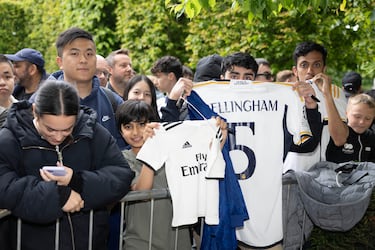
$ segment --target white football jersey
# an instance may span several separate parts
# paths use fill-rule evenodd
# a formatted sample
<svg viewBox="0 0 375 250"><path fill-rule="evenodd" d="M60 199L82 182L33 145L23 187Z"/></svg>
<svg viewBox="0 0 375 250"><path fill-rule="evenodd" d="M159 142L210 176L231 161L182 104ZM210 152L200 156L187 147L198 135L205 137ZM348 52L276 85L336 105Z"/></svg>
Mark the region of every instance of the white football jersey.
<svg viewBox="0 0 375 250"><path fill-rule="evenodd" d="M285 160L284 165L284 173L289 170L302 171L306 171L313 165L318 162L326 160L326 149L330 140L330 136L328 126L328 116L325 105L325 99L322 92L318 88L315 84L311 84L315 91L316 96L320 101L318 104L318 108L322 118L323 127L320 144L316 148L313 152L303 153L289 152ZM331 85L331 92L334 99L335 105L337 109L342 120L346 122L346 112L347 100L341 88L335 85Z"/></svg>
<svg viewBox="0 0 375 250"><path fill-rule="evenodd" d="M216 113L227 119L230 133L229 138L231 159L240 184L250 219L244 222L244 227L236 229L237 239L249 245L256 247L269 246L283 239L282 223L282 180L283 158L286 149L284 141L292 135L294 144L299 144L311 136L310 130L304 112L304 102L292 88L291 84L271 83L244 81L210 81L195 84L194 89L199 95Z"/></svg>
<svg viewBox="0 0 375 250"><path fill-rule="evenodd" d="M206 224L217 225L219 222L219 187L218 178L223 178L225 171L225 164L220 147L220 139L215 136L221 133L216 126L216 120L212 119L200 121L189 121L166 123L161 123L160 129L155 129L155 135L147 140L138 153L136 158L157 170L165 164L167 181L171 196L173 208L173 215L172 226L177 226L193 224L197 222L199 217L205 217Z"/></svg>

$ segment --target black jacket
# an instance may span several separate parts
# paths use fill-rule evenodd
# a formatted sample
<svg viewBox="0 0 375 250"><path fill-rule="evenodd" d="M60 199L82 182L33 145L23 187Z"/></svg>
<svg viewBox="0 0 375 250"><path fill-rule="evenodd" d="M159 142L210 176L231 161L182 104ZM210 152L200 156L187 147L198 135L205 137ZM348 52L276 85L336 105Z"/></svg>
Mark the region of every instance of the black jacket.
<svg viewBox="0 0 375 250"><path fill-rule="evenodd" d="M349 134L345 144L342 146L336 146L331 137L327 147L326 152L326 160L337 163L341 163L351 161L366 162L375 162L375 134L371 129L366 130L363 134L359 134L354 131L350 126L349 129Z"/></svg>
<svg viewBox="0 0 375 250"><path fill-rule="evenodd" d="M13 215L22 219L22 249L54 249L55 231L55 222L59 217L60 223L60 249L72 249L71 231L75 239L75 249L88 249L88 219L90 210L94 210L94 222L93 249L105 249L108 229L108 211L106 206L122 198L129 190L131 181L134 176L111 134L96 121L96 114L92 109L82 107L71 137L59 146L62 153L64 165L73 169L74 175L68 187L58 186L53 182L46 182L41 179L39 169L46 165L56 165L58 158L56 148L40 137L32 122L31 104L25 101L14 104L9 111L8 119L0 131L0 207L10 210ZM84 209L77 213L71 213L69 217L61 210L70 194L71 189L79 192L84 202ZM12 240L16 238L12 230Z"/></svg>

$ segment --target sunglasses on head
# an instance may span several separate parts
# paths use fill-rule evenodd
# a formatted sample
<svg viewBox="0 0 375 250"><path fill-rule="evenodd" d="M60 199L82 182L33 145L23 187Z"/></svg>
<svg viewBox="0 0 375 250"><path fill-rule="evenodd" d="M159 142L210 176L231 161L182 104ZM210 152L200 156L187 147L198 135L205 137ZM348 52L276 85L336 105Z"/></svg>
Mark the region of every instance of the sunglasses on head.
<svg viewBox="0 0 375 250"><path fill-rule="evenodd" d="M271 80L273 76L272 75L271 73L267 72L263 73L257 74L257 76L264 76L267 80Z"/></svg>

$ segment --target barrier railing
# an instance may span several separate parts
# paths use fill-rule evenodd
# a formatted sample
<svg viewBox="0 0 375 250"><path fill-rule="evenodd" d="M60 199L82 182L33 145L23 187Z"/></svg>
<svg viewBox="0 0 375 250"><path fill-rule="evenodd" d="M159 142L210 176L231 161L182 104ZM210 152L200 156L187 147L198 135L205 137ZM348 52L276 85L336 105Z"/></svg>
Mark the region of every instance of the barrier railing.
<svg viewBox="0 0 375 250"><path fill-rule="evenodd" d="M170 198L170 194L168 190L169 189L151 189L153 190L141 191L132 191L127 194L121 201L121 221L125 221L125 204L128 202L135 201L139 201L150 200L151 204L150 209L150 215L149 236L149 244L148 249L151 250L152 248L152 241L153 225L154 205L154 201L158 199L163 199ZM123 239L124 231L122 226L121 225L120 231L120 235L119 250L123 249ZM177 239L175 239L175 249L177 249ZM178 234L177 232L176 236L176 238Z"/></svg>
<svg viewBox="0 0 375 250"><path fill-rule="evenodd" d="M303 211L302 218L297 224L295 221L284 215L283 216L284 236L283 249L303 249L304 244L307 239L311 240L312 237L304 234L304 229L312 226L311 221L307 219L306 211ZM128 193L121 201L121 221L125 221L125 207L127 202L133 202L149 200L151 204L150 209L150 228L149 226L150 233L148 249L151 249L152 243L153 221L154 201L160 199L169 199L170 195L168 189L157 189L159 190L139 191L133 191ZM292 219L296 218L294 211L293 200L297 194L293 191L298 188L296 179L291 175L285 174L282 179L283 189L283 214L292 213ZM89 242L88 249L90 250L94 247L92 245L93 233L93 212L91 210L89 228L89 236L88 234ZM21 228L22 224L20 219L17 220L17 250L21 250ZM122 224L120 230L119 250L124 249L124 229ZM55 245L56 245L55 249L58 250L59 236L59 220L56 221ZM4 219L12 213L4 209L0 209L0 220ZM288 235L288 230L285 229L289 226L295 226L296 224L299 228L294 227L293 234L295 235ZM369 222L365 221L362 226L368 228L367 224L374 220L374 216L371 216ZM325 241L321 241L321 246L319 242L317 245L323 249L326 248ZM203 220L201 226L201 233L203 230ZM3 245L0 242L0 249L3 249ZM178 235L176 235L175 241L176 243ZM293 238L293 241L289 241L290 238ZM175 249L177 249L177 246L175 242ZM375 204L375 200L374 202L371 204Z"/></svg>
<svg viewBox="0 0 375 250"><path fill-rule="evenodd" d="M160 199L170 199L170 194L168 189L152 189L154 190L140 191L131 191L124 197L120 200L121 206L120 218L123 223L125 220L125 207L127 202L132 202L150 200L151 204L150 213L150 223L149 228L150 232L149 241L149 248L147 249L152 249L153 218L154 208L154 201ZM88 250L92 250L93 226L93 213L92 209L90 213L89 228L89 241ZM21 250L21 228L22 224L21 219L18 219L17 224L17 250ZM124 228L122 223L120 229L119 246L119 250L122 250L124 246ZM297 180L289 178L285 176L283 179L283 187L287 187L291 185L295 185ZM59 220L57 220L56 223L55 246L55 250L58 250L59 242ZM0 219L10 215L12 213L9 211L4 209L0 209ZM178 232L176 233L175 244L175 249L177 249ZM301 235L301 244L300 246L302 250L303 240L303 235ZM289 192L286 192L282 195L289 195ZM203 223L201 223L201 232L203 228Z"/></svg>
<svg viewBox="0 0 375 250"><path fill-rule="evenodd" d="M170 194L168 189L152 189L154 190L140 191L131 191L124 197L120 200L121 206L121 214L120 218L122 222L125 221L125 206L127 202L137 201L141 201L150 200L151 204L150 215L150 224L149 231L150 229L149 244L149 249L152 250L152 239L153 223L154 205L154 201L158 199L170 199ZM93 210L90 211L89 230L89 241L88 250L92 250L93 228ZM21 233L22 221L18 217L17 222L17 250L21 250ZM59 250L59 228L60 222L58 218L56 221L55 246L55 250ZM119 250L123 249L123 244L124 228L121 223L120 231ZM4 209L0 209L0 220L10 215L12 213L8 210ZM175 249L177 249L177 242L178 232L175 239Z"/></svg>

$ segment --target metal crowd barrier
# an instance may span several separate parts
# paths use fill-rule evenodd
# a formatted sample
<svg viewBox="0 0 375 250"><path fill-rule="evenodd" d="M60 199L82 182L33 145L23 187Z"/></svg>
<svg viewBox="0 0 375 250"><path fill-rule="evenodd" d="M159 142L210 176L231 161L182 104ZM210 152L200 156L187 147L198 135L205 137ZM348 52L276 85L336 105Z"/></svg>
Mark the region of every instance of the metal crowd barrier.
<svg viewBox="0 0 375 250"><path fill-rule="evenodd" d="M170 194L168 189L152 189L154 190L140 191L132 191L130 192L120 200L121 205L121 209L120 216L121 222L125 221L125 207L127 202L141 201L150 200L151 204L150 213L150 223L149 228L150 232L149 241L149 249L151 250L152 244L153 219L154 207L154 201L158 199L170 199ZM296 180L283 176L283 187L288 191L283 191L283 195L288 202L289 199L289 187L290 187L296 184ZM89 243L88 250L92 250L93 228L93 210L90 211L89 234ZM22 224L21 219L18 219L17 224L17 250L21 250L21 228ZM119 246L119 250L122 250L124 246L124 234L126 229L125 225L125 231L122 223L120 229ZM58 250L59 236L59 220L57 220L56 223L55 246L55 250ZM10 215L11 213L9 210L0 209L0 219ZM303 234L301 234L300 244L299 249L303 249L302 248L304 241ZM177 247L178 231L177 230L175 241L175 250ZM288 204L284 204L283 211L289 209ZM203 221L202 224L201 230L203 230ZM289 222L284 221L285 225ZM286 236L284 234L284 239Z"/></svg>
<svg viewBox="0 0 375 250"><path fill-rule="evenodd" d="M149 236L149 244L148 249L151 250L152 248L152 243L153 223L154 205L154 201L158 199L163 199L170 198L170 194L168 190L169 189L151 189L153 190L141 191L132 191L127 194L121 201L121 221L125 221L125 206L126 202L150 200L151 204L150 211L150 215ZM123 250L123 243L124 231L123 226L121 226L120 231L120 235L119 250ZM177 250L177 243L178 231L176 231L175 248L175 250ZM126 226L125 229L126 231Z"/></svg>
<svg viewBox="0 0 375 250"><path fill-rule="evenodd" d="M152 189L154 190L140 191L131 191L124 197L120 200L121 206L121 221L124 222L125 214L125 206L127 202L136 201L141 201L150 200L151 204L150 215L151 215L150 224L149 231L150 229L149 248L151 250L152 248L152 239L153 221L154 205L154 201L158 199L170 199L170 194L168 189ZM93 210L90 211L89 230L89 243L88 250L92 250L93 228ZM21 250L21 233L22 221L18 217L17 222L17 250ZM58 218L56 221L55 246L55 250L59 250L59 227L60 223ZM123 250L123 246L124 228L122 222L121 224L120 231L119 250ZM0 209L0 220L11 214L11 212L4 209ZM177 241L178 233L176 233L175 245L175 249L177 249Z"/></svg>

